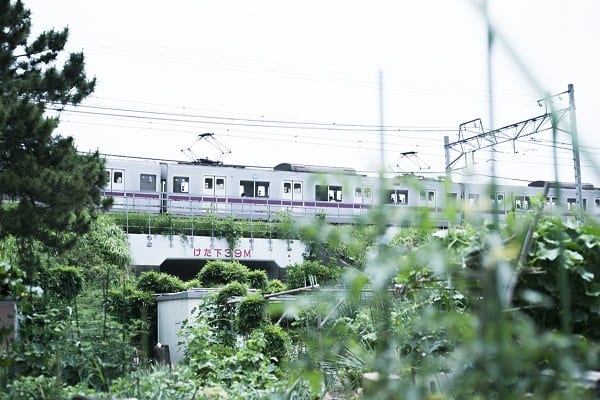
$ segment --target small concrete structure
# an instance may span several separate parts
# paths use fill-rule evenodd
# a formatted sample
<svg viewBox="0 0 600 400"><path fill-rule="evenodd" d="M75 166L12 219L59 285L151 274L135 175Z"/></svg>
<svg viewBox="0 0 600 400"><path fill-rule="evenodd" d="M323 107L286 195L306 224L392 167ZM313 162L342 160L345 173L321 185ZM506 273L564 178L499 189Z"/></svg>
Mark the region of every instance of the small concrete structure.
<svg viewBox="0 0 600 400"><path fill-rule="evenodd" d="M156 296L158 308L158 342L163 346L169 346L170 360L173 363L178 362L183 356L185 348L179 346L178 343L184 340L179 336L179 332L182 326L183 321L190 318L194 309L200 304L202 298L208 293L218 289L202 289L193 289L183 292L163 294Z"/></svg>

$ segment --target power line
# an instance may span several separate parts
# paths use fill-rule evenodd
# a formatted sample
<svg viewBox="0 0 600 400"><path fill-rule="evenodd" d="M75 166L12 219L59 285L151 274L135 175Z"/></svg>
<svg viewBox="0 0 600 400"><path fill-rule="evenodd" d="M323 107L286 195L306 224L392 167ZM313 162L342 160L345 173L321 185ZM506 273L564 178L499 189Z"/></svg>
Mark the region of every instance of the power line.
<svg viewBox="0 0 600 400"><path fill-rule="evenodd" d="M78 105L75 109L68 107L58 107L58 103L52 103L50 110L58 112L116 117L153 120L169 122L209 123L239 126L270 128L313 129L336 131L359 131L363 132L380 131L380 126L366 124L330 123L306 121L301 121L258 119L187 114L169 112L151 111L127 108L85 105ZM405 131L412 132L444 133L455 132L457 129L447 128L405 128L393 126L383 126L384 130L390 132L401 132ZM101 110L100 112L80 110L82 108Z"/></svg>

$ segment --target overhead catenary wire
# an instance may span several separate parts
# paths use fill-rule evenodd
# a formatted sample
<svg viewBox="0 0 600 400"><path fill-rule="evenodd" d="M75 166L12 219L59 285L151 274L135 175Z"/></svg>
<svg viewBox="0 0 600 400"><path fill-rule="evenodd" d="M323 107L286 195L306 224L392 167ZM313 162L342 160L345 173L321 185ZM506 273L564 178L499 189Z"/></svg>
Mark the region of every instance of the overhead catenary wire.
<svg viewBox="0 0 600 400"><path fill-rule="evenodd" d="M329 123L322 122L283 120L257 119L190 114L113 107L86 105L79 105L75 107L65 107L51 102L49 110L61 113L68 113L139 119L170 122L209 123L236 126L271 128L302 129L313 129L335 131L348 131L375 132L381 128L375 125L340 123L333 122ZM390 132L400 132L404 131L442 133L455 132L456 128L445 128L427 127L423 128L384 126L384 130ZM85 109L93 109L102 111L90 111Z"/></svg>
<svg viewBox="0 0 600 400"><path fill-rule="evenodd" d="M382 127L370 124L338 122L321 122L317 121L279 118L260 118L249 116L227 116L220 112L198 112L191 108L182 108L186 111L164 111L168 107L178 109L183 107L142 103L142 107L123 106L111 104L83 104L76 107L49 104L48 109L60 114L61 121L76 124L116 127L149 131L196 135L200 131L212 131L237 140L287 143L296 142L303 145L336 148L343 148L376 152L378 141L375 136ZM421 156L430 157L435 160L441 157L440 135L457 134L457 128L426 126L407 126L387 125L383 127L387 136L385 153L397 156L408 149L418 149ZM537 139L526 142L530 147L526 152L535 153L539 160L551 160L550 155L542 155L542 148L554 148L566 152L570 150L568 140L561 140L554 143L546 139ZM341 135L350 133L356 136L338 136L324 135L320 132L337 133ZM593 156L595 148L590 146L581 151ZM511 164L527 164L527 161L512 159ZM125 102L132 103L112 98L111 103ZM565 156L565 169L571 157ZM102 98L94 97L97 101L104 102L108 100ZM101 123L92 123L93 119L104 121ZM286 131L299 133L285 134ZM505 152L515 154L514 150ZM116 124L110 121L121 121ZM163 109L155 109L158 105ZM498 160L501 166L503 161Z"/></svg>
<svg viewBox="0 0 600 400"><path fill-rule="evenodd" d="M227 117L215 115L182 113L107 106L80 105L75 108L66 108L62 105L50 104L50 110L68 113L113 118L123 118L153 121L160 121L168 123L196 123L219 124L219 121L225 121L220 125L226 125L257 128L281 128L310 130L314 129L332 131L352 131L361 132L367 135L374 134L381 128L375 125L367 124L358 124L275 119L242 118L238 117ZM419 136L405 136L409 133L431 133L435 134L446 133L455 133L458 129L445 127L404 127L387 125L382 127L385 131L403 133L401 139L413 138L425 141L435 141L439 139ZM571 144L563 141L554 143L548 140L531 138L528 143L537 142L541 143L546 142L553 146L560 145L568 146ZM100 112L81 110L81 108L103 110ZM581 146L587 148L600 150L591 146ZM102 111L116 111L114 112L104 112Z"/></svg>

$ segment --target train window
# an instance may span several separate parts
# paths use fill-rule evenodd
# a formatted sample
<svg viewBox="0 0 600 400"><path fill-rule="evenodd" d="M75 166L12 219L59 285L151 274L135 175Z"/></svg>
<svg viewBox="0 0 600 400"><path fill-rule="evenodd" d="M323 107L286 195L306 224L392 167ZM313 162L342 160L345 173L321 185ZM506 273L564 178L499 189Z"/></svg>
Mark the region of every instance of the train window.
<svg viewBox="0 0 600 400"><path fill-rule="evenodd" d="M425 191L420 191L420 198L421 202L435 202L435 191L433 190L427 190Z"/></svg>
<svg viewBox="0 0 600 400"><path fill-rule="evenodd" d="M547 198L546 196L546 201L545 205L550 207L554 207L556 204L556 196L548 196Z"/></svg>
<svg viewBox="0 0 600 400"><path fill-rule="evenodd" d="M470 206L475 206L479 204L479 194L469 194L468 197L468 202Z"/></svg>
<svg viewBox="0 0 600 400"><path fill-rule="evenodd" d="M342 202L342 186L324 185L315 185L315 201L327 201Z"/></svg>
<svg viewBox="0 0 600 400"><path fill-rule="evenodd" d="M360 187L355 187L355 195L354 193L355 198L362 198L362 188Z"/></svg>
<svg viewBox="0 0 600 400"><path fill-rule="evenodd" d="M371 199L372 197L372 188L368 186L366 187L364 187L364 198L367 199Z"/></svg>
<svg viewBox="0 0 600 400"><path fill-rule="evenodd" d="M204 187L209 190L213 189L213 178L211 177L205 177L204 182Z"/></svg>
<svg viewBox="0 0 600 400"><path fill-rule="evenodd" d="M247 181L243 180L245 181L240 181L240 194L241 196L254 197L254 181Z"/></svg>
<svg viewBox="0 0 600 400"><path fill-rule="evenodd" d="M302 192L302 184L300 183L294 183L294 193L297 194L301 194Z"/></svg>
<svg viewBox="0 0 600 400"><path fill-rule="evenodd" d="M269 187L270 183L265 181L248 181L242 180L244 181L240 181L240 195L250 197L269 197Z"/></svg>
<svg viewBox="0 0 600 400"><path fill-rule="evenodd" d="M329 186L328 195L330 196L328 197L329 201L341 202L342 200L342 187L340 186Z"/></svg>
<svg viewBox="0 0 600 400"><path fill-rule="evenodd" d="M123 183L123 171L114 171L113 174L113 183L117 183L118 184Z"/></svg>
<svg viewBox="0 0 600 400"><path fill-rule="evenodd" d="M567 210L575 210L576 208L576 198L567 198Z"/></svg>
<svg viewBox="0 0 600 400"><path fill-rule="evenodd" d="M269 182L256 182L256 196L254 197L269 197Z"/></svg>
<svg viewBox="0 0 600 400"><path fill-rule="evenodd" d="M291 182L284 182L283 187L283 192L287 194L287 193L291 193L292 187L292 186Z"/></svg>
<svg viewBox="0 0 600 400"><path fill-rule="evenodd" d="M430 203L435 203L435 191L433 190L428 190L424 191L420 191L420 200L421 202Z"/></svg>
<svg viewBox="0 0 600 400"><path fill-rule="evenodd" d="M328 201L328 186L326 185L316 185L315 188L315 200L318 201Z"/></svg>
<svg viewBox="0 0 600 400"><path fill-rule="evenodd" d="M490 196L490 201L492 204L495 203L499 205L502 205L504 202L505 194L503 193L491 193Z"/></svg>
<svg viewBox="0 0 600 400"><path fill-rule="evenodd" d="M594 200L594 204L596 208L600 208L600 197L595 197Z"/></svg>
<svg viewBox="0 0 600 400"><path fill-rule="evenodd" d="M408 200L408 190L402 190L392 189L394 190L389 190L388 193L387 200L388 204L398 204L403 205L407 204Z"/></svg>
<svg viewBox="0 0 600 400"><path fill-rule="evenodd" d="M177 177L173 177L173 192L176 193L189 193L189 177L179 177L175 176Z"/></svg>
<svg viewBox="0 0 600 400"><path fill-rule="evenodd" d="M456 193L448 193L447 192L446 197L447 204L452 205L453 205L457 204L458 200L458 194Z"/></svg>
<svg viewBox="0 0 600 400"><path fill-rule="evenodd" d="M219 190L223 190L225 187L225 179L223 178L216 178L216 189Z"/></svg>
<svg viewBox="0 0 600 400"><path fill-rule="evenodd" d="M156 190L156 175L152 174L140 174L140 191L148 191L155 192Z"/></svg>
<svg viewBox="0 0 600 400"><path fill-rule="evenodd" d="M404 205L408 203L408 191L404 190L400 191L398 191L397 194L398 204Z"/></svg>
<svg viewBox="0 0 600 400"><path fill-rule="evenodd" d="M529 209L530 207L530 200L529 196L515 196L515 207L518 209Z"/></svg>

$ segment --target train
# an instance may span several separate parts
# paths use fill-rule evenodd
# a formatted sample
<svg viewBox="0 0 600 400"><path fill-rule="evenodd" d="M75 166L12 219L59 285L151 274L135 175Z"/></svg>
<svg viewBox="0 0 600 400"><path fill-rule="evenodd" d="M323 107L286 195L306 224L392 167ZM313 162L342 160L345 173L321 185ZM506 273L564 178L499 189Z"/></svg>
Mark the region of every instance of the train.
<svg viewBox="0 0 600 400"><path fill-rule="evenodd" d="M113 199L112 210L129 212L168 213L175 215L201 215L212 212L237 218L271 219L281 212L286 212L295 217L323 216L331 223L352 223L380 205L398 210L427 210L430 217L440 225L449 224L470 215L475 215L484 220L503 219L511 212L532 212L534 197L545 203L544 209L567 215L576 215L579 207L574 184L551 184L548 192L544 195L545 181L536 181L521 185L495 185L492 193L489 184L454 182L444 177L426 178L409 174L384 178L362 174L351 168L282 163L270 168L226 164L208 160L198 160L193 162L171 161L115 156L104 156L107 182L102 195ZM600 216L600 189L585 183L582 187L582 207L586 214ZM449 209L457 210L452 221L448 221Z"/></svg>

